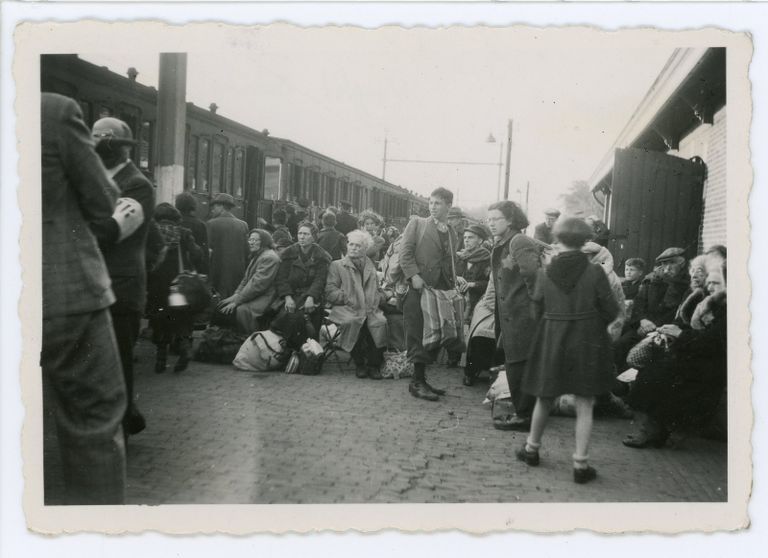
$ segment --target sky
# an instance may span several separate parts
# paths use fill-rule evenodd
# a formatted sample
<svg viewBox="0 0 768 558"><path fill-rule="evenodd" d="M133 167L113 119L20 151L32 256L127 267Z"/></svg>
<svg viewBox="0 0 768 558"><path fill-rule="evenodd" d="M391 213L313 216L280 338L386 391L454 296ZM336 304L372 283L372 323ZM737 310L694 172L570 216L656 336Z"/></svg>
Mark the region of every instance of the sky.
<svg viewBox="0 0 768 558"><path fill-rule="evenodd" d="M523 193L530 182L529 215L537 223L545 208L559 205L559 195L567 191L572 182L589 178L671 55L671 47L619 40L617 34L596 34L588 40L570 40L568 35L500 28L472 29L302 29L244 29L188 43L187 100L204 107L215 101L219 114L288 139L381 177L385 136L388 141L388 158L460 162L483 162L491 165L387 163L386 179L426 196L436 186L447 186L456 196L455 204L467 208L487 205L496 200L501 140L506 141L507 120L514 121L510 171L510 199L524 201ZM123 74L130 65L139 69L139 82L158 86L158 51L79 52L83 58ZM498 143L486 142L491 133Z"/></svg>

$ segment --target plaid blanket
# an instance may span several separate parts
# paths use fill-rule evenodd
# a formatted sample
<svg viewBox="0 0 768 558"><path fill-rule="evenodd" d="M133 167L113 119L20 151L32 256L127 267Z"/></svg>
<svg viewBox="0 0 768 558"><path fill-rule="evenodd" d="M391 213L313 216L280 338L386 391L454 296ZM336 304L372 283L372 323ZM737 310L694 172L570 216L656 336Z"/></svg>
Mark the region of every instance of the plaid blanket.
<svg viewBox="0 0 768 558"><path fill-rule="evenodd" d="M433 351L443 347L452 352L464 352L466 348L464 340L463 322L465 301L463 297L454 290L440 290L427 287L423 287L420 302L423 315L423 338L422 343L425 350Z"/></svg>

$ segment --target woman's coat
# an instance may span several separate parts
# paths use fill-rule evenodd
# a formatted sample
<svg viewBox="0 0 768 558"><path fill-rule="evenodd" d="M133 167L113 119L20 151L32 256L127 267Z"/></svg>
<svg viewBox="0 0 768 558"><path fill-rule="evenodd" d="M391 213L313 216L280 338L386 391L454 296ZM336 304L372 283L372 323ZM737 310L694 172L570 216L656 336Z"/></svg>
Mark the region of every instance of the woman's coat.
<svg viewBox="0 0 768 558"><path fill-rule="evenodd" d="M365 322L377 347L381 348L387 346L387 321L379 306L382 297L374 264L370 258L366 257L362 276L349 257L345 257L330 264L325 291L326 301L332 304L329 320L338 325L340 330L338 343L344 351L351 352Z"/></svg>
<svg viewBox="0 0 768 558"><path fill-rule="evenodd" d="M301 249L298 242L286 248L282 255L282 261L279 267L275 283L279 299L273 306L280 308L283 304L283 299L288 295L292 296L298 308L303 306L307 297L311 295L317 307L321 304L327 278L328 266L332 257L324 250L315 243L310 247L309 256L306 262L302 261L300 254Z"/></svg>
<svg viewBox="0 0 768 558"><path fill-rule="evenodd" d="M275 279L281 259L273 249L265 249L256 257L251 259L246 270L244 277L235 291L236 315L238 325L244 332L253 333L258 327L257 319L263 315L273 302L276 296Z"/></svg>

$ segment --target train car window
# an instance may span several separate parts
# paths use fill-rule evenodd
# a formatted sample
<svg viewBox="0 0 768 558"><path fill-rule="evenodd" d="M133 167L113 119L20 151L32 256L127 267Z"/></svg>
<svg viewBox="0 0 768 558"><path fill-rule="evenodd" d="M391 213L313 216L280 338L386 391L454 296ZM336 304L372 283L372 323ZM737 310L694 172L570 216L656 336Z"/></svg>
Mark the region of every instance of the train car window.
<svg viewBox="0 0 768 558"><path fill-rule="evenodd" d="M211 169L211 178L210 187L212 195L222 192L222 183L224 167L224 144L214 140L213 147Z"/></svg>
<svg viewBox="0 0 768 558"><path fill-rule="evenodd" d="M224 180L222 186L222 190L231 194L235 196L235 188L232 180L233 178L234 150L231 146L226 152L226 159L224 176Z"/></svg>
<svg viewBox="0 0 768 558"><path fill-rule="evenodd" d="M142 122L141 131L139 138L138 152L138 158L139 168L143 170L149 170L151 163L151 148L153 141L153 123L146 120Z"/></svg>
<svg viewBox="0 0 768 558"><path fill-rule="evenodd" d="M209 188L208 178L210 141L205 138L200 138L198 143L197 170L197 191L204 192L208 192Z"/></svg>
<svg viewBox="0 0 768 558"><path fill-rule="evenodd" d="M234 164L234 180L233 195L237 198L242 198L243 195L245 152L242 148L235 149Z"/></svg>
<svg viewBox="0 0 768 558"><path fill-rule="evenodd" d="M327 176L327 187L326 191L327 199L327 205L336 205L336 182L333 177Z"/></svg>
<svg viewBox="0 0 768 558"><path fill-rule="evenodd" d="M186 143L187 147L187 160L185 176L186 190L196 190L196 177L197 157L198 143L199 139L198 136L189 134L189 126L187 132L188 138Z"/></svg>
<svg viewBox="0 0 768 558"><path fill-rule="evenodd" d="M291 166L291 177L292 181L290 193L293 199L297 199L300 195L301 190L301 186L303 175L303 167L293 164Z"/></svg>
<svg viewBox="0 0 768 558"><path fill-rule="evenodd" d="M269 200L276 200L280 199L281 160L277 158L267 157L265 159L264 188L264 199Z"/></svg>

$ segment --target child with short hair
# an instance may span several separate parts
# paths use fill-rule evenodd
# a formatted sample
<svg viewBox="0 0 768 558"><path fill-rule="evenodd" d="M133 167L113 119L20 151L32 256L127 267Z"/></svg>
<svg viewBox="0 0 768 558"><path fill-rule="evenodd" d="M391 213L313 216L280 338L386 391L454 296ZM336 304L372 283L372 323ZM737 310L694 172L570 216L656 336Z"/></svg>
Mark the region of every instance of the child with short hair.
<svg viewBox="0 0 768 558"><path fill-rule="evenodd" d="M539 271L532 299L541 315L522 382L522 391L537 397L527 442L516 453L516 457L530 466L538 466L541 441L554 399L562 394L573 394L576 408L575 451L573 455L574 481L581 484L596 479L596 470L588 465L588 449L591 432L595 396L609 392L614 379L611 344L606 328L617 316L620 310L605 273L599 265L590 263L581 248L592 235L592 230L582 219L566 218L556 223L553 233L561 248L546 269Z"/></svg>
<svg viewBox="0 0 768 558"><path fill-rule="evenodd" d="M645 275L646 264L644 260L640 258L630 258L625 262L624 279L622 282L622 287L624 294L625 300L629 302L634 300L638 293L642 281Z"/></svg>

